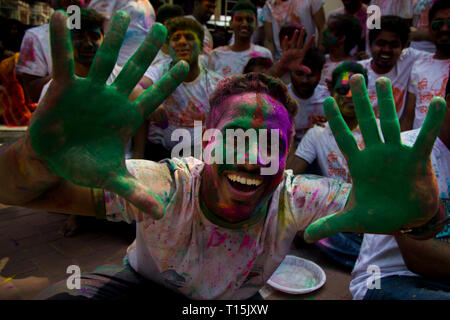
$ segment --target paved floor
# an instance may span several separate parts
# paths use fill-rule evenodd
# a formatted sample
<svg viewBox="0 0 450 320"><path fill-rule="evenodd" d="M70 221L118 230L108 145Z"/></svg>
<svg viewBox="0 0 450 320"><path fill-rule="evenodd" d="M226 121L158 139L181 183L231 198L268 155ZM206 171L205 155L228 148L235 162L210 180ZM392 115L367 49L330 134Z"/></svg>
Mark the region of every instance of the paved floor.
<svg viewBox="0 0 450 320"><path fill-rule="evenodd" d="M101 265L112 264L120 264L128 246L134 239L127 224L118 224L87 218L89 227L79 234L69 238L63 237L58 231L66 219L65 215L15 207L5 207L0 204L0 299L31 299L40 291L53 283L68 278L67 269L70 265L78 265L82 272L89 272ZM291 253L311 260L320 265L325 271L327 278L325 285L320 289L312 293L304 295L293 295L281 293L267 286L260 291L266 299L307 299L314 300L335 299L339 300L352 299L347 286L351 279L348 271L335 264L313 246L309 245L304 245L299 249L292 247Z"/></svg>

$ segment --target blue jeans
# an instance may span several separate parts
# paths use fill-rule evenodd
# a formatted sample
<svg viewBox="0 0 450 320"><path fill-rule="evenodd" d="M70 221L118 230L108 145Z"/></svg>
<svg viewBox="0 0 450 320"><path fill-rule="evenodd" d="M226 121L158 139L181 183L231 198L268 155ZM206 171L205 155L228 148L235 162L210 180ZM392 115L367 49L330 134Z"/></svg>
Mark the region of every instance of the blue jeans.
<svg viewBox="0 0 450 320"><path fill-rule="evenodd" d="M391 276L380 279L380 289L369 289L366 293L364 300L450 300L450 286L431 280L422 277L400 276Z"/></svg>

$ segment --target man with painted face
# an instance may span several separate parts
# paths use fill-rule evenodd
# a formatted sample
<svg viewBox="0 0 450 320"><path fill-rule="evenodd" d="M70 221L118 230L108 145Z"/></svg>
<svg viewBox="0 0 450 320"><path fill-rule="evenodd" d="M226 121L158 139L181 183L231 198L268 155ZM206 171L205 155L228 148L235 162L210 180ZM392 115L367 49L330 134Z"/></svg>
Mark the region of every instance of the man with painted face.
<svg viewBox="0 0 450 320"><path fill-rule="evenodd" d="M434 3L429 12L429 18L430 24L429 29L430 37L437 48L435 53L418 59L412 66L410 80L405 108L405 112L401 120L402 130L406 130L415 129L421 127L426 116L430 99L436 95L444 97L445 89L448 79L448 71L450 67L450 1L441 0Z"/></svg>
<svg viewBox="0 0 450 320"><path fill-rule="evenodd" d="M188 64L181 60L163 77L133 102L128 99L164 40L164 28L157 23L138 51L110 86L104 84L114 65L127 24L125 15L120 11L114 19L110 37L107 33L94 62L88 80L73 77L73 63L64 13L58 12L52 18L52 47L55 66L54 80L34 115L27 136L0 152L0 202L61 212L94 215L114 221L137 220L137 239L130 248L123 266L100 269L93 274L81 275L81 289L68 290L66 280L40 296L58 299L107 299L147 297L154 291L160 299L167 297L167 291L155 287L155 282L193 299L246 299L258 292L285 257L298 230L305 230L305 239L312 242L342 231L392 233L408 228L423 227L440 214L436 181L427 161L445 112L445 102L440 97L432 102L427 119L414 146L410 148L402 146L388 79L379 79L378 84L383 134L386 144L381 141L362 75L354 75L349 82L366 148L359 150L333 99L327 99L324 105L333 133L349 164L353 186L334 179L297 175L284 170L290 143L294 133L294 118L297 105L280 80L256 73L225 78L211 96L211 108L204 137L204 161L192 158L175 158L158 163L149 161L124 161L124 146L141 124L188 75ZM259 146L253 138L237 149L232 139L218 139L227 133L227 129L250 130L262 142ZM224 154L231 155L232 163L220 162ZM99 114L106 115L99 121L92 117ZM307 48L298 50L303 57Z"/></svg>
<svg viewBox="0 0 450 320"><path fill-rule="evenodd" d="M317 160L320 168L321 175L349 183L352 182L346 160L338 146L328 123L323 127L317 125L308 130L295 151L295 155L290 160L287 167L293 170L293 174L303 174L314 161ZM335 69L332 74L332 79L329 84L329 92L336 101L343 118L356 140L357 145L360 149L364 148L363 136L358 126L355 108L353 103L349 80L353 74L360 74L364 75L365 82L368 83L368 78L367 71L359 64L355 62L344 62ZM319 248L341 264L347 267L353 267L359 252L362 239L360 235L352 233L340 233L331 237L321 240L316 243Z"/></svg>
<svg viewBox="0 0 450 320"><path fill-rule="evenodd" d="M190 138L182 142L189 142L191 147L201 146L201 136L196 138L194 134L194 121L204 122L209 111L209 98L222 76L213 71L206 68L198 61L202 48L203 30L199 23L190 18L175 18L168 25L168 43L172 65L181 60L188 62L190 67L188 75L184 81L151 117L147 126L143 125L134 140L134 158L142 158L159 161L164 158L170 158L172 149L180 142L172 140L172 133L177 129L187 129L191 134ZM170 67L169 63L160 63L149 68L130 98L136 99L141 93L164 75Z"/></svg>
<svg viewBox="0 0 450 320"><path fill-rule="evenodd" d="M244 68L249 60L253 57L263 57L273 60L271 52L267 48L256 45L251 42L251 38L256 26L257 16L257 12L256 8L250 1L244 0L240 0L233 6L232 13L231 27L235 38L234 45L219 47L213 50L209 56L208 68L220 74L225 77L236 74L242 74Z"/></svg>
<svg viewBox="0 0 450 320"><path fill-rule="evenodd" d="M358 62L368 70L369 79L368 88L369 97L375 110L376 116L379 113L376 89L376 80L381 76L390 78L398 117L402 117L405 107L406 94L410 77L412 67L415 61L430 54L422 51L407 47L410 31L409 27L403 18L393 16L382 16L380 20L381 29L371 29L369 32L369 39L372 58Z"/></svg>
<svg viewBox="0 0 450 320"><path fill-rule="evenodd" d="M320 83L323 86L328 87L327 82L331 80L331 76L334 69L340 64L345 61L358 60L351 55L352 50L357 44L362 30L361 25L355 17L348 15L340 14L342 15L335 15L330 17L327 23L327 28L324 30L322 44L326 53L325 58L325 63L322 72Z"/></svg>
<svg viewBox="0 0 450 320"><path fill-rule="evenodd" d="M28 99L32 102L38 102L43 87L51 78L52 62L50 54L49 23L36 27L32 28L26 31L22 41L18 63L16 65L15 70L24 88L25 93ZM65 10L72 5L81 6L81 0L51 0L51 6L56 10Z"/></svg>

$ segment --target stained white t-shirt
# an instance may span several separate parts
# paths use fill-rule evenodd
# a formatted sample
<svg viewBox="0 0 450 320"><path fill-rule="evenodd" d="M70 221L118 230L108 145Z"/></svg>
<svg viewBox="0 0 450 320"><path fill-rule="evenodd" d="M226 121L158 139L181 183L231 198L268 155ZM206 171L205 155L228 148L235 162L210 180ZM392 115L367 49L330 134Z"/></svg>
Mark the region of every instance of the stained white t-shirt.
<svg viewBox="0 0 450 320"><path fill-rule="evenodd" d="M133 269L141 275L175 290L192 299L247 299L259 291L281 263L289 250L295 235L317 219L343 209L351 189L351 185L332 179L308 175L293 175L291 170L285 171L283 179L274 192L265 216L251 224L243 222L233 229L221 226L211 215L201 209L199 193L202 174L204 166L202 162L193 158L173 159L161 164L144 160L127 161L127 167L130 173L159 196L167 206L163 219L155 221L122 198L110 192L105 192L105 199L107 219L111 221L137 221L136 241L128 250L128 259Z"/></svg>
<svg viewBox="0 0 450 320"><path fill-rule="evenodd" d="M26 31L21 45L19 58L15 68L16 72L35 76L44 77L51 74L52 64L50 46L49 24L45 24L40 26L32 28Z"/></svg>
<svg viewBox="0 0 450 320"><path fill-rule="evenodd" d="M373 69L371 65L372 59L363 60L357 62L359 63L368 70L368 76L369 80L367 88L368 94L377 117L379 113L376 90L376 80L380 77L386 77L391 80L392 90L398 118L402 116L404 109L409 80L410 80L411 70L415 61L423 57L432 55L429 53L411 48L405 48L402 52L396 64L391 71L385 74L377 74Z"/></svg>
<svg viewBox="0 0 450 320"><path fill-rule="evenodd" d="M412 67L410 82L408 91L416 96L415 116L414 118L413 129L421 127L425 119L429 105L433 97L438 96L445 98L445 93L450 69L450 59L444 60L440 60L434 59L433 55L430 55L417 60Z"/></svg>
<svg viewBox="0 0 450 320"><path fill-rule="evenodd" d="M299 105L299 109L295 119L295 137L294 137L296 145L298 144L305 134L313 125L311 115L324 115L323 103L326 98L330 95L328 89L320 85L317 86L313 94L310 98L306 99L299 98L295 93L293 89L293 85L291 82L288 86L289 92L293 98L297 101Z"/></svg>
<svg viewBox="0 0 450 320"><path fill-rule="evenodd" d="M199 136L194 134L194 121L202 121L204 126L206 118L210 110L209 99L217 84L223 77L215 72L207 69L200 65L200 73L196 79L191 82L183 82L177 88L162 104L168 114L168 123L154 123L149 125L148 140L153 143L162 144L167 150L171 150L174 146L178 144L178 141L171 141L172 132L176 129L181 128L187 129L191 134L191 141L192 145L201 145L201 135ZM154 83L160 79L169 70L170 64L157 64L149 68L146 72L144 76L148 78Z"/></svg>
<svg viewBox="0 0 450 320"><path fill-rule="evenodd" d="M295 155L303 159L310 164L316 159L323 175L332 178L338 179L347 182L351 182L351 179L347 163L336 142L328 122L322 127L316 125L312 128L308 130L296 149ZM364 149L364 142L359 127L356 127L352 132L353 135L360 149Z"/></svg>
<svg viewBox="0 0 450 320"><path fill-rule="evenodd" d="M402 276L417 276L416 274L408 270L406 266L396 240L394 236L373 234L365 234L359 255L352 273L353 279L350 284L350 290L355 300L359 300L363 299L367 292L368 288L367 282L373 275L367 267L374 265L380 267L380 278L397 275ZM433 168L438 184L441 199L446 199L447 203L450 196L449 192L450 188L450 153L448 149L439 138L437 138L431 154L431 160ZM420 129L408 131L401 133L402 141L405 145L412 146L417 138ZM450 239L450 234L448 226L441 233L437 235L437 238L448 242ZM447 204L447 215L449 215L449 207Z"/></svg>
<svg viewBox="0 0 450 320"><path fill-rule="evenodd" d="M316 34L316 27L313 16L316 13L323 7L325 0L289 0L285 1L275 0L268 0L263 8L261 15L261 20L264 22L272 23L274 45L275 47L275 54L274 59L279 60L282 54L279 37L279 33L282 27L293 23L300 24L304 27L307 33L307 41L312 35Z"/></svg>
<svg viewBox="0 0 450 320"><path fill-rule="evenodd" d="M120 10L127 12L130 16L130 23L124 38L117 62L121 66L123 66L139 47L144 40L147 34L155 22L156 18L154 9L149 1L145 0L91 0L88 6L88 8L92 9L105 16L109 20Z"/></svg>
<svg viewBox="0 0 450 320"><path fill-rule="evenodd" d="M225 46L219 47L215 49L210 53L209 58L208 69L212 70L225 77L237 74L242 74L244 68L250 59L260 57L269 58L273 60L271 52L267 48L257 45L251 44L251 47L247 50L240 52L236 52L231 50L230 46Z"/></svg>

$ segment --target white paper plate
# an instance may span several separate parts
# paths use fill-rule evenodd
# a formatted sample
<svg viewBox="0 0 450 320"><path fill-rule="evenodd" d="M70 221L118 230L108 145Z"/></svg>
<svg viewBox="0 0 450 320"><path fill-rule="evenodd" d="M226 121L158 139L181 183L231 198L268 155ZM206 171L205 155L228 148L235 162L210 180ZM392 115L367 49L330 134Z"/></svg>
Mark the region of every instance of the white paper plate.
<svg viewBox="0 0 450 320"><path fill-rule="evenodd" d="M326 281L326 275L322 268L313 262L308 260L291 255L287 255L281 264L267 282L271 286L276 289L291 294L305 294L316 290L323 286Z"/></svg>

